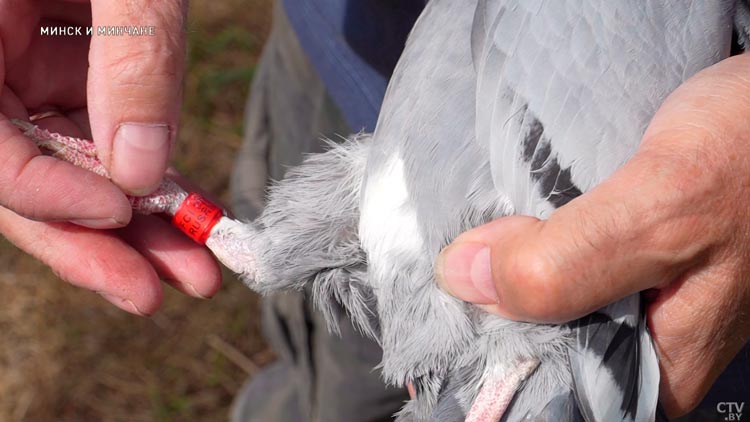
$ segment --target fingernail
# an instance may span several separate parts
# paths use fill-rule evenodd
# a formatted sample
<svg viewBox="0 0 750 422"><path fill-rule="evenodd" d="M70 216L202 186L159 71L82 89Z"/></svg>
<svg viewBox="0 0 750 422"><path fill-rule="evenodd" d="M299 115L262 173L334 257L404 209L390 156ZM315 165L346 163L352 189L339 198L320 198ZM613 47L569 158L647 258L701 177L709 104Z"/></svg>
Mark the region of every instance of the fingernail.
<svg viewBox="0 0 750 422"><path fill-rule="evenodd" d="M186 282L185 284L188 288L193 294L193 296L202 299L211 299L211 296L208 296L204 295L197 291L197 290L192 283Z"/></svg>
<svg viewBox="0 0 750 422"><path fill-rule="evenodd" d="M79 219L71 220L71 222L77 225L89 228L96 229L109 229L120 228L126 225L122 223L113 218L103 218L101 219Z"/></svg>
<svg viewBox="0 0 750 422"><path fill-rule="evenodd" d="M440 254L436 262L435 272L438 283L446 292L458 298L469 302L482 304L497 303L499 299L492 278L490 258L490 248L483 244L471 242L465 242L448 246Z"/></svg>
<svg viewBox="0 0 750 422"><path fill-rule="evenodd" d="M200 299L208 300L213 298L213 294L204 294L198 291L193 283L179 281L175 279L169 278L163 278L162 280L166 283L170 284L178 290L193 297Z"/></svg>
<svg viewBox="0 0 750 422"><path fill-rule="evenodd" d="M128 299L124 299L117 296L101 292L96 292L101 296L114 305L123 310L127 312L133 313L140 316L147 317L148 315L139 310L133 301Z"/></svg>
<svg viewBox="0 0 750 422"><path fill-rule="evenodd" d="M133 195L146 195L155 189L159 184L166 169L170 146L170 134L169 127L164 124L148 124L124 123L118 127L113 143L111 170L112 180L125 191Z"/></svg>

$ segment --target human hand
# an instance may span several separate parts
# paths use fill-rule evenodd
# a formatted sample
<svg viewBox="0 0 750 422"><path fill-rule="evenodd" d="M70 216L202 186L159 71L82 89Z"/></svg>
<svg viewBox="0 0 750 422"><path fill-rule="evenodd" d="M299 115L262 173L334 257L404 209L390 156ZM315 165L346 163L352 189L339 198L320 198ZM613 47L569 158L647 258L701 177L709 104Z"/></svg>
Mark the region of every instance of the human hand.
<svg viewBox="0 0 750 422"><path fill-rule="evenodd" d="M722 61L696 75L671 94L651 121L636 155L604 183L557 210L547 221L521 216L506 217L464 233L440 254L436 268L440 285L449 293L495 314L514 320L557 323L575 319L631 294L650 289L646 294L648 323L660 357L661 373L660 398L669 416L683 415L697 405L729 362L750 338L750 195L750 57L748 53Z"/></svg>
<svg viewBox="0 0 750 422"><path fill-rule="evenodd" d="M184 53L185 2L160 2L100 0L92 1L20 1L0 0L0 158L0 232L17 246L48 264L60 277L76 285L94 290L118 307L137 314L151 314L160 306L162 292L159 277L167 279L178 289L195 297L210 297L220 285L220 270L208 252L156 217L131 217L131 208L123 192L145 194L157 187L164 174L178 121ZM112 181L43 154L8 119L29 120L29 114L52 109L62 111L61 115L40 120L39 126L71 136L93 138L101 159L112 175ZM63 26L154 25L155 36L101 36L85 37L40 35L40 25ZM120 228L131 222L127 227L116 231L90 230Z"/></svg>

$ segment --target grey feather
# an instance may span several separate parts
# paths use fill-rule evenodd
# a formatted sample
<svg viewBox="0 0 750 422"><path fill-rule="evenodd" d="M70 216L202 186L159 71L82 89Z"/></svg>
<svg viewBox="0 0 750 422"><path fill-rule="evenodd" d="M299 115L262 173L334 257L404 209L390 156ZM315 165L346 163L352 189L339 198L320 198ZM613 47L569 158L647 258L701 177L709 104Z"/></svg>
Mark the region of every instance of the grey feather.
<svg viewBox="0 0 750 422"><path fill-rule="evenodd" d="M390 83L373 138L361 137L321 155L313 156L271 190L268 207L253 228L243 232L257 259L254 271L245 274L250 287L264 292L312 284L316 303L327 313L331 299L340 302L364 332L378 339L384 352L381 368L385 379L392 384L414 383L418 395L398 415L399 421L460 420L467 414L483 383L520 359L533 358L541 362L514 399L504 421L647 421L655 418L659 378L658 362L643 316L639 296L631 296L575 323L557 326L513 322L487 314L440 291L434 282L433 263L439 251L463 231L509 214L524 214L544 218L561 206L600 183L632 156L650 119L666 96L692 74L728 56L733 21L741 41L747 43L750 20L746 2L730 0L621 0L552 1L534 0L431 0L417 22Z"/></svg>
<svg viewBox="0 0 750 422"><path fill-rule="evenodd" d="M314 301L326 316L332 330L338 331L331 301L337 301L348 311L356 327L372 338L378 338L378 321L375 313L376 299L367 280L367 263L358 238L359 196L367 153L371 142L370 135L357 135L342 144L329 143L330 149L327 153L310 155L302 165L290 170L284 179L271 186L267 205L256 223L258 234L250 243L256 245L257 267L255 276L248 279L251 288L263 293L287 289L300 289L306 284L311 283Z"/></svg>
<svg viewBox="0 0 750 422"><path fill-rule="evenodd" d="M524 418L524 422L540 422L559 421L584 422L584 418L580 413L575 401L574 393L570 391L559 394L554 397L538 412L532 412Z"/></svg>
<svg viewBox="0 0 750 422"><path fill-rule="evenodd" d="M750 2L747 0L737 0L737 9L735 13L734 26L735 24L735 30L738 36L738 41L741 47L747 49L750 41Z"/></svg>
<svg viewBox="0 0 750 422"><path fill-rule="evenodd" d="M574 380L575 392L581 412L587 421L621 420L652 420L656 411L659 380L659 370L656 357L645 323L645 318L640 307L640 297L632 296L594 313L573 323L577 337L577 346L569 355Z"/></svg>

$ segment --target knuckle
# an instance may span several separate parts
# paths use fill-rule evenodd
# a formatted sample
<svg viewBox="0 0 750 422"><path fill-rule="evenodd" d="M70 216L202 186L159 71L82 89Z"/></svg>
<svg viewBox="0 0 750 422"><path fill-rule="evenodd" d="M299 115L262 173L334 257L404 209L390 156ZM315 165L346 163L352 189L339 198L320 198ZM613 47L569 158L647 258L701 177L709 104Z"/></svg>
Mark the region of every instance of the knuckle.
<svg viewBox="0 0 750 422"><path fill-rule="evenodd" d="M135 0L120 1L116 0L103 0L102 3L110 3L94 5L101 13L94 12L95 25L106 23L111 24L115 22L119 24L139 26L153 26L158 37L167 37L171 34L178 33L185 25L187 14L187 0L169 1ZM133 37L134 42L139 42L139 37Z"/></svg>
<svg viewBox="0 0 750 422"><path fill-rule="evenodd" d="M34 220L42 219L48 209L52 204L46 201L40 201L39 192L43 190L45 181L49 180L49 172L43 167L39 173L29 171L27 166L26 170L19 174L14 184L7 197L6 206L18 214L26 218Z"/></svg>
<svg viewBox="0 0 750 422"><path fill-rule="evenodd" d="M33 201L29 196L23 194L17 190L11 190L9 194L5 197L0 205L8 209L25 218L33 219L35 213Z"/></svg>
<svg viewBox="0 0 750 422"><path fill-rule="evenodd" d="M120 11L133 21L148 21L162 24L169 28L182 25L186 14L186 1L155 2L151 0L128 0L121 3L124 8Z"/></svg>
<svg viewBox="0 0 750 422"><path fill-rule="evenodd" d="M50 188L50 180L59 180L66 164L58 160L43 156L39 156L28 162L10 184L11 186L2 197L2 205L19 215L28 219L39 221L46 220L54 220L61 216L68 215L75 206L74 202L65 200L66 196L70 194L68 190Z"/></svg>
<svg viewBox="0 0 750 422"><path fill-rule="evenodd" d="M26 218L33 219L39 214L39 207L34 195L31 193L36 191L35 184L25 176L29 172L21 172L9 181L7 190L4 189L2 197L2 206L11 210L17 214Z"/></svg>
<svg viewBox="0 0 750 422"><path fill-rule="evenodd" d="M135 44L113 54L105 65L107 72L116 84L125 89L160 84L173 79L179 76L180 63L182 58L181 54L170 47L157 44L147 44Z"/></svg>
<svg viewBox="0 0 750 422"><path fill-rule="evenodd" d="M102 69L107 81L107 88L110 92L106 99L106 107L128 114L136 114L132 118L139 116L143 119L147 119L154 115L159 115L166 110L172 110L182 82L181 64L182 59L177 52L162 50L158 47L146 47L140 46L121 52L115 57L110 58Z"/></svg>
<svg viewBox="0 0 750 422"><path fill-rule="evenodd" d="M142 0L124 2L123 19L135 26L149 25L153 27L154 35L114 37L100 37L100 42L108 44L103 59L102 68L114 83L126 88L162 85L166 82L172 84L179 83L185 55L184 34L184 14L182 2L160 2L156 4Z"/></svg>

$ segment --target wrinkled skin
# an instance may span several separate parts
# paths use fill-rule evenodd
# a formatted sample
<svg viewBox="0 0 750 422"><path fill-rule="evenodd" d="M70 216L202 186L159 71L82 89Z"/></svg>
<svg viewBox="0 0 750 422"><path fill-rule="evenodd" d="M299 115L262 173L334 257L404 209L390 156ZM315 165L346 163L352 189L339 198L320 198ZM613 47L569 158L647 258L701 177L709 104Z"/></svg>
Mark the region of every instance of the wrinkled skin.
<svg viewBox="0 0 750 422"><path fill-rule="evenodd" d="M148 315L156 311L162 300L160 277L187 294L197 297L211 297L220 285L220 270L208 252L156 217L133 216L124 192L143 195L153 190L164 175L179 116L184 53L184 30L186 2L104 1L80 1L0 0L0 217L0 233L17 246L49 265L63 280L97 292L118 307L135 314ZM93 138L102 160L113 176L111 181L43 154L9 122L10 117L27 120L31 114L57 109L63 115L39 120L39 126L68 135ZM154 37L102 36L85 37L40 35L39 25L103 26L108 25L154 25Z"/></svg>
<svg viewBox="0 0 750 422"><path fill-rule="evenodd" d="M572 320L631 294L646 290L648 322L661 359L661 401L670 416L683 415L697 405L716 379L750 337L750 195L750 64L750 54L743 54L720 62L693 77L670 95L651 122L637 154L610 179L556 211L547 221L518 216L503 218L463 234L441 253L438 265L442 287L459 298L478 304L486 310L511 319L541 322L560 322Z"/></svg>

